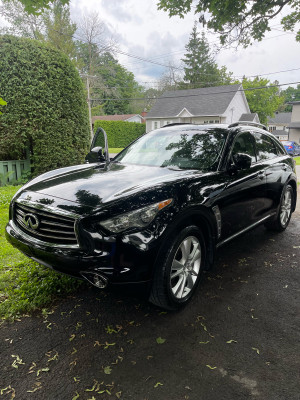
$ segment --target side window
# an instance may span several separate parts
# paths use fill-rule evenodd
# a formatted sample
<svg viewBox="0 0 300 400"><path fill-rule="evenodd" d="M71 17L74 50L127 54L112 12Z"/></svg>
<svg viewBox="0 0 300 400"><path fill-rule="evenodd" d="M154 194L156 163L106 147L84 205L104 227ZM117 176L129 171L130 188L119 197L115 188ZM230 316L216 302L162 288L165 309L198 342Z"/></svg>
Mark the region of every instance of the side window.
<svg viewBox="0 0 300 400"><path fill-rule="evenodd" d="M256 145L257 157L258 161L270 159L277 157L277 151L274 143L271 138L270 138L266 135L256 132L254 136L255 136Z"/></svg>
<svg viewBox="0 0 300 400"><path fill-rule="evenodd" d="M275 143L274 141L277 151L278 155L286 155L286 152L282 144L277 142L276 140Z"/></svg>
<svg viewBox="0 0 300 400"><path fill-rule="evenodd" d="M236 138L233 145L232 156L238 153L243 153L248 155L251 156L252 162L253 163L257 162L256 161L255 149L254 140L253 136L248 132L244 132L244 133L239 134Z"/></svg>

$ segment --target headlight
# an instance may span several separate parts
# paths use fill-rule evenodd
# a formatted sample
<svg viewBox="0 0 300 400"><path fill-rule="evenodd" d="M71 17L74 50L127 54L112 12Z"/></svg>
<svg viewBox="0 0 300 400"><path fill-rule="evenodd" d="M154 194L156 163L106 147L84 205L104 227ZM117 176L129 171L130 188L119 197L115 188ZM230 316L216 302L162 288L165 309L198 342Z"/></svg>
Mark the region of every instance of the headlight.
<svg viewBox="0 0 300 400"><path fill-rule="evenodd" d="M164 201L157 203L151 205L128 213L122 214L113 218L100 222L100 225L111 232L118 233L130 228L143 228L150 224L158 213L161 210L172 202L172 198Z"/></svg>

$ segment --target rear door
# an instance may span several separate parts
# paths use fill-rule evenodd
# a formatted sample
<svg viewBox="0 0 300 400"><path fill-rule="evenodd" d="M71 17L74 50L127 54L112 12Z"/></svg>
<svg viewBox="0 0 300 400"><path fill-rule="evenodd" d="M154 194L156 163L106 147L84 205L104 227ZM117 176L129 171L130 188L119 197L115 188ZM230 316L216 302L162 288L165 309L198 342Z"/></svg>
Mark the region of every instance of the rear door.
<svg viewBox="0 0 300 400"><path fill-rule="evenodd" d="M265 212L266 190L266 184L265 165L257 162L255 147L255 141L253 135L249 132L242 132L236 136L233 144L226 173L229 177L229 182L218 201L218 205L221 213L222 223L222 229L221 240L228 238L259 221L263 218ZM234 170L233 156L237 153L242 153L250 156L252 160L251 166L247 169L238 170Z"/></svg>
<svg viewBox="0 0 300 400"><path fill-rule="evenodd" d="M272 138L266 134L259 132L255 132L254 134L256 146L257 161L265 171L266 179L266 202L265 215L269 215L276 212L280 199L283 188L292 171L290 164L286 162L287 156L273 138Z"/></svg>

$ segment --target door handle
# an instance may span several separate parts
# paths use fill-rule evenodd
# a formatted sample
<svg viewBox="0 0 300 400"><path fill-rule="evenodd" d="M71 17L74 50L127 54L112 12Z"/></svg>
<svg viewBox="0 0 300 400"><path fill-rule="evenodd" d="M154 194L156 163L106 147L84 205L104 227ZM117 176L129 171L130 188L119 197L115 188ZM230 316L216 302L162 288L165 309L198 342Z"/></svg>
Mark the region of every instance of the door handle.
<svg viewBox="0 0 300 400"><path fill-rule="evenodd" d="M259 171L257 175L259 179L263 180L266 175L265 171L263 170L261 171Z"/></svg>

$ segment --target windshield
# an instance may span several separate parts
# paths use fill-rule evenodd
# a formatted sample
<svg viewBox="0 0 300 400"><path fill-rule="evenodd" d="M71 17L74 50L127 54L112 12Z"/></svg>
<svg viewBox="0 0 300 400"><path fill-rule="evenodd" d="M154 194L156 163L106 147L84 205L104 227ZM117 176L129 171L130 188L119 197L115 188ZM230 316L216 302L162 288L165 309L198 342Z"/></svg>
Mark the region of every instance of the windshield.
<svg viewBox="0 0 300 400"><path fill-rule="evenodd" d="M187 128L179 127L176 129L170 129L166 128L153 131L143 136L131 145L116 157L114 161L129 164L165 167L174 167L182 169L216 170L227 135L227 130L218 128L203 130Z"/></svg>

